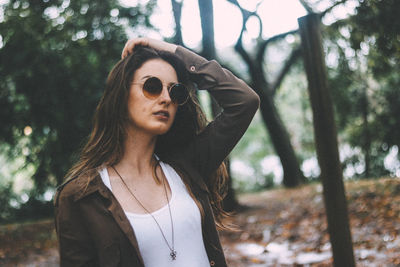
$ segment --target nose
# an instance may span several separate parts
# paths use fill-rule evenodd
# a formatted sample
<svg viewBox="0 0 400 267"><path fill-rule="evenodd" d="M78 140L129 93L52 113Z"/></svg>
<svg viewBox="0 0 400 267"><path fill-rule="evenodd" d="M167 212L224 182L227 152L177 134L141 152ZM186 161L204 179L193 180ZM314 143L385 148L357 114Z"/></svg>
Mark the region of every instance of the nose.
<svg viewBox="0 0 400 267"><path fill-rule="evenodd" d="M167 86L163 85L163 88L159 98L162 104L168 104L172 102L171 98L170 97L169 91Z"/></svg>

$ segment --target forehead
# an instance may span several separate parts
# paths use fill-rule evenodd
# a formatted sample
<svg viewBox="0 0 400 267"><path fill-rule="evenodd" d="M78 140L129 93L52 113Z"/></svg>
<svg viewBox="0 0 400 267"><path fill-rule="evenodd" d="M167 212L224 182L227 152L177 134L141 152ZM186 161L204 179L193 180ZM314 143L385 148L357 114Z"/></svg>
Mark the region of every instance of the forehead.
<svg viewBox="0 0 400 267"><path fill-rule="evenodd" d="M133 79L135 82L142 81L148 78L149 77L156 77L160 79L164 82L176 82L178 81L176 72L174 68L167 62L161 59L152 59L147 61L138 69L137 69L134 75Z"/></svg>

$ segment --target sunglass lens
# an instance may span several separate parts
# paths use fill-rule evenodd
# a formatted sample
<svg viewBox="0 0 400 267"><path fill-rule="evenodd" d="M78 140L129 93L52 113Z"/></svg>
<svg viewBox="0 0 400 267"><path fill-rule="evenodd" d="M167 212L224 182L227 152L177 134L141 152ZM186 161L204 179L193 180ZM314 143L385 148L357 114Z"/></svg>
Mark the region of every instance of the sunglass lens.
<svg viewBox="0 0 400 267"><path fill-rule="evenodd" d="M170 96L172 101L180 105L184 104L187 100L189 96L189 94L186 88L183 84L176 84L171 88L170 92Z"/></svg>
<svg viewBox="0 0 400 267"><path fill-rule="evenodd" d="M163 87L161 80L155 77L150 77L152 78L147 79L143 85L143 92L146 97L151 98L155 98L159 96L162 91Z"/></svg>

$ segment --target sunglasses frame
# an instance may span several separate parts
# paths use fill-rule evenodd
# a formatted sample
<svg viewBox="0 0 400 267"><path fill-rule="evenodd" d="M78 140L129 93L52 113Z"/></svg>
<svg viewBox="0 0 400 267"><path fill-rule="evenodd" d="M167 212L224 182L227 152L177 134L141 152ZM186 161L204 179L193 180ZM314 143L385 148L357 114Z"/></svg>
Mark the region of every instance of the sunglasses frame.
<svg viewBox="0 0 400 267"><path fill-rule="evenodd" d="M141 85L143 94L146 98L153 100L159 97L161 94L164 87L164 85L159 77L152 76L148 78L142 83L138 83L132 82L131 84L137 85ZM168 86L167 87L168 92L172 102L177 104L177 105L181 106L187 103L187 102L190 97L189 91L185 85L181 83L175 83L175 84ZM184 102L182 103L178 103L172 99L171 94L171 92L175 86L182 86L185 91L186 89L187 95L187 96ZM156 79L161 85L162 86L160 92L156 95L153 96L155 97L151 97L148 95L153 93L149 93L149 91L145 89L145 84L151 79Z"/></svg>

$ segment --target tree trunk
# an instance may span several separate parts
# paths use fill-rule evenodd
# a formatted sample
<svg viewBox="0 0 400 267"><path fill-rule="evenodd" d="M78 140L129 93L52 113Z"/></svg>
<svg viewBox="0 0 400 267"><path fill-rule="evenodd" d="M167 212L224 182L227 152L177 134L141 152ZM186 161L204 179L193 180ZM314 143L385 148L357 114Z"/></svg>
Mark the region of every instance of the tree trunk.
<svg viewBox="0 0 400 267"><path fill-rule="evenodd" d="M273 99L271 95L265 93L263 94L259 94L260 98L260 108L261 114L266 125L274 148L276 152L280 159L282 165L283 171L283 182L284 186L289 187L294 187L298 185L304 178L299 166L295 153L291 144L290 138L284 125L280 118ZM260 88L266 88L262 85L255 85L255 87Z"/></svg>
<svg viewBox="0 0 400 267"><path fill-rule="evenodd" d="M179 45L183 45L182 33L181 26L181 22L182 6L182 2L178 2L175 0L171 0L171 4L172 6L175 23L175 30L174 43Z"/></svg>
<svg viewBox="0 0 400 267"><path fill-rule="evenodd" d="M317 14L310 14L299 19L300 32L302 43L304 60L308 82L309 84L308 89L310 97L313 116L315 139L318 160L321 171L321 177L323 185L323 192L328 224L328 230L332 247L334 266L339 267L345 266L352 267L355 265L346 200L341 167L339 156L337 139L332 100L327 85L327 77L324 57L321 40L320 27L320 16Z"/></svg>
<svg viewBox="0 0 400 267"><path fill-rule="evenodd" d="M235 50L239 53L245 62L247 63L252 82L252 86L255 91L260 97L260 109L263 120L270 136L274 148L280 159L283 170L283 184L287 187L294 187L300 184L300 182L305 180L294 152L289 135L274 104L273 94L276 90L270 86L266 80L262 67L263 62L260 58L252 59L242 46L240 39L235 46ZM287 74L289 67L285 64L283 69ZM279 76L278 80L282 81L284 75L282 72ZM273 83L278 87L280 82ZM295 60L289 60L291 65Z"/></svg>
<svg viewBox="0 0 400 267"><path fill-rule="evenodd" d="M234 191L231 177L231 169L229 168L230 164L230 161L228 157L225 161L229 178L228 183L228 189L227 194L224 199L223 202L223 209L228 212L231 212L237 210L240 206L238 200L237 202L235 191Z"/></svg>
<svg viewBox="0 0 400 267"><path fill-rule="evenodd" d="M364 136L363 145L363 150L365 165L364 178L369 178L370 176L370 153L371 139L369 130L368 117L369 109L368 105L367 86L363 86L363 93L361 101L361 105L363 120L363 132Z"/></svg>

